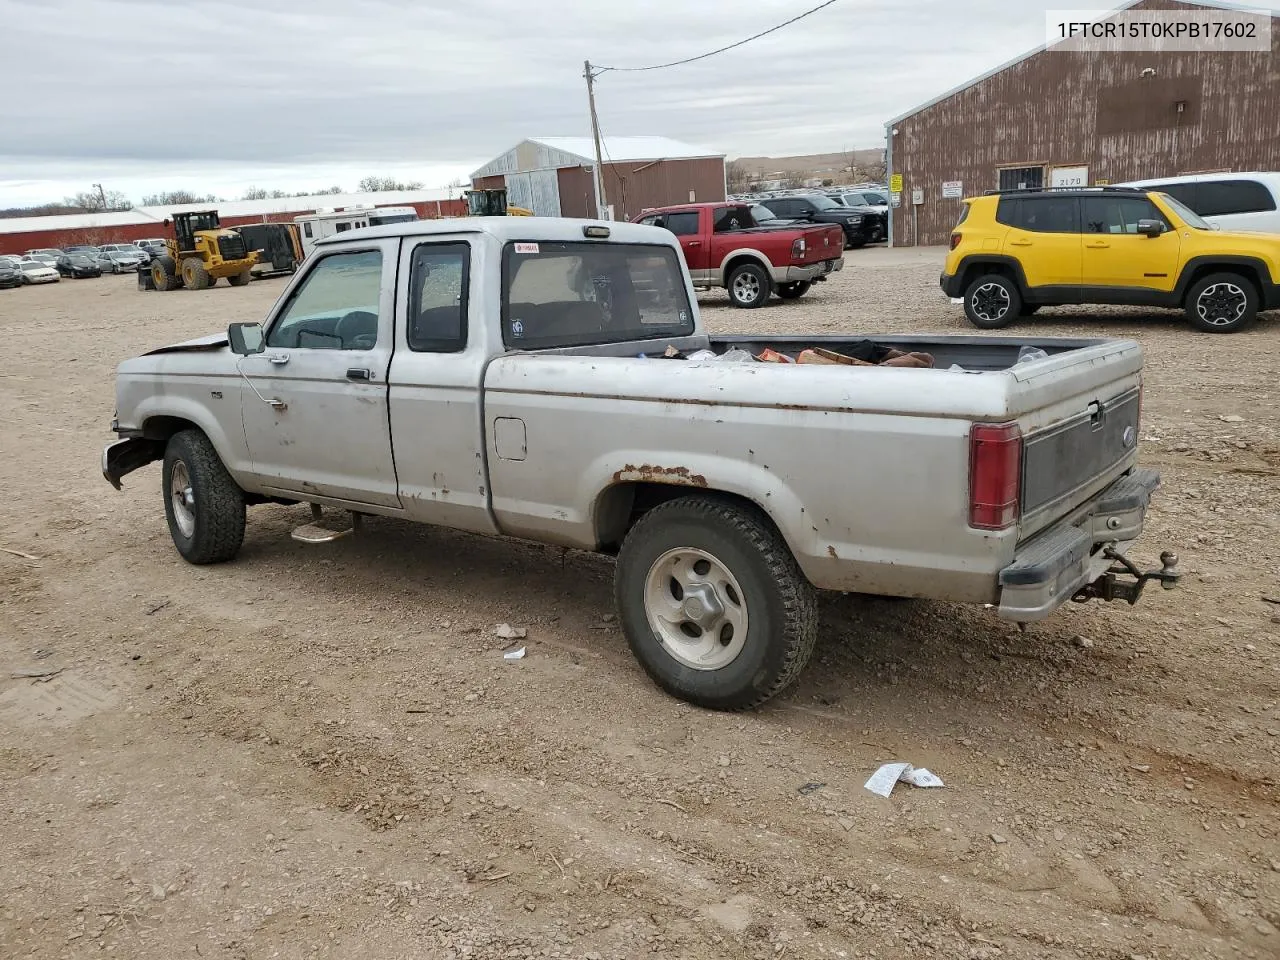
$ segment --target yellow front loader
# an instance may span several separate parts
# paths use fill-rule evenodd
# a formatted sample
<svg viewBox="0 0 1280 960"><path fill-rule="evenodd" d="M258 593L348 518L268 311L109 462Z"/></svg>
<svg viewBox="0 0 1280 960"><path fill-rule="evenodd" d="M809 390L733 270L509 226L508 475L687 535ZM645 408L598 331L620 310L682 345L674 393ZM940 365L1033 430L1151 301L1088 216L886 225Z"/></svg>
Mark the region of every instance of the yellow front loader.
<svg viewBox="0 0 1280 960"><path fill-rule="evenodd" d="M150 267L152 282L157 290L164 291L185 287L189 289L204 289L216 284L217 280L224 278L233 286L244 286L250 282L252 269L258 261L258 252L247 250L245 240L235 231L222 228L216 210L174 214L172 221L174 237L166 240L167 252L154 258Z"/></svg>
<svg viewBox="0 0 1280 960"><path fill-rule="evenodd" d="M533 216L533 212L525 208L508 205L506 188L489 188L491 189L467 190L464 195L467 203L469 216Z"/></svg>

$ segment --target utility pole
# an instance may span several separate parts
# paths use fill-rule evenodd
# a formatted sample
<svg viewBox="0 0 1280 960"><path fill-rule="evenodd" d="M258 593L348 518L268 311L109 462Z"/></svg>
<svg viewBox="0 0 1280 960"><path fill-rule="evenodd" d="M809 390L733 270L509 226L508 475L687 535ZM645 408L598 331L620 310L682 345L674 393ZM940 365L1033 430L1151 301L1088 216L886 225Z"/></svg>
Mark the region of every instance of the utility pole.
<svg viewBox="0 0 1280 960"><path fill-rule="evenodd" d="M106 211L106 202L105 193L102 184L96 183L92 185L97 188L100 200L100 209Z"/></svg>
<svg viewBox="0 0 1280 960"><path fill-rule="evenodd" d="M584 76L586 81L590 116L595 155L594 186L598 219L607 219L607 205L600 134L594 96L594 74L589 60L584 62Z"/></svg>

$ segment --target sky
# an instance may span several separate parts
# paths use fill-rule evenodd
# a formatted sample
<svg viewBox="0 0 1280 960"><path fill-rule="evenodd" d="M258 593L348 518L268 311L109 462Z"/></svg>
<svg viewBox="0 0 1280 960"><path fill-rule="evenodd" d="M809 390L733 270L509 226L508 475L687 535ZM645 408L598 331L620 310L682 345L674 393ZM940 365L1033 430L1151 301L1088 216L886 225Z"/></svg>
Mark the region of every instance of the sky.
<svg viewBox="0 0 1280 960"><path fill-rule="evenodd" d="M0 0L0 87L10 92L0 100L0 208L56 201L99 183L136 201L144 194L180 188L235 199L251 186L292 191L340 185L349 190L365 175L392 176L437 188L466 175L527 137L590 135L582 62L623 67L669 62L734 42L816 5L817 0L358 0L221 0L206 4L150 0ZM695 64L646 72L602 74L596 85L600 125L606 135L662 135L740 156L820 153L883 145L883 122L1044 42L1046 9L1109 9L1106 0L838 0L832 6L760 40Z"/></svg>

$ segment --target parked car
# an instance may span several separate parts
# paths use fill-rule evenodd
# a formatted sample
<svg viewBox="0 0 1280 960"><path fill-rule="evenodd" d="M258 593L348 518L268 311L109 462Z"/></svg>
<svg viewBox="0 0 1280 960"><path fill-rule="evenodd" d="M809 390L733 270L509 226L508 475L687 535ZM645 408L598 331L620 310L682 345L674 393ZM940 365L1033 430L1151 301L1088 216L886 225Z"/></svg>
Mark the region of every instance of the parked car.
<svg viewBox="0 0 1280 960"><path fill-rule="evenodd" d="M0 288L11 288L19 286L24 282L22 272L16 261L5 257L0 257Z"/></svg>
<svg viewBox="0 0 1280 960"><path fill-rule="evenodd" d="M63 248L63 253L87 253L95 256L101 252L99 246L87 245L74 245Z"/></svg>
<svg viewBox="0 0 1280 960"><path fill-rule="evenodd" d="M729 351L857 350L858 336L712 337L704 329L677 238L667 231L630 223L494 217L397 223L323 239L263 323L232 323L226 332L153 351L119 365L115 383L117 440L102 451L102 472L111 483L157 459L168 530L179 555L193 565L231 561L242 547L248 504L304 502L324 521L323 509L384 516L616 555L615 594L622 631L648 675L672 695L719 710L755 707L785 689L801 671L817 640L819 588L990 605L1011 622L1039 620L1072 599L1137 599L1145 582L1177 583L1176 557L1144 574L1127 557L1160 476L1137 468L1142 348L1132 341L923 336L885 337L881 344L934 355L936 369L742 362L714 359ZM271 579L274 559L259 551L239 580ZM294 531L301 540L328 541L344 531L308 525ZM1019 364L1020 348L1033 344L1045 354ZM700 359L663 359L669 348Z"/></svg>
<svg viewBox="0 0 1280 960"><path fill-rule="evenodd" d="M139 240L136 245L141 249L145 251L153 258L167 254L167 246L163 240L154 239Z"/></svg>
<svg viewBox="0 0 1280 960"><path fill-rule="evenodd" d="M27 258L40 260L48 263L52 266L56 265L57 259L62 255L63 251L52 248L45 248L43 249L35 249L26 251L25 255Z"/></svg>
<svg viewBox="0 0 1280 960"><path fill-rule="evenodd" d="M151 259L151 255L144 249L131 243L127 244L108 244L101 247L101 251L109 254L114 253L118 253L138 259L142 265L150 264Z"/></svg>
<svg viewBox="0 0 1280 960"><path fill-rule="evenodd" d="M828 191L825 195L848 207L869 207L883 214L887 214L889 203L887 193L882 191L863 188L852 188L850 189Z"/></svg>
<svg viewBox="0 0 1280 960"><path fill-rule="evenodd" d="M695 287L702 289L725 287L734 306L750 308L762 306L773 293L787 300L802 297L814 282L820 282L843 267L843 235L835 226L787 225L758 225L748 204L704 203L671 206L644 211L635 222L662 227L677 236Z"/></svg>
<svg viewBox="0 0 1280 960"><path fill-rule="evenodd" d="M19 262L19 267L22 277L22 282L29 285L58 282L60 278L57 270L42 261L33 259L25 259Z"/></svg>
<svg viewBox="0 0 1280 960"><path fill-rule="evenodd" d="M1076 190L1029 190L966 199L939 284L949 297L962 297L969 322L985 330L1004 327L1044 306L1081 303L1144 305L1185 309L1190 324L1205 332L1230 333L1248 328L1260 310L1280 309L1280 236L1218 230L1169 194L1131 188L1108 187Z"/></svg>
<svg viewBox="0 0 1280 960"><path fill-rule="evenodd" d="M1253 173L1211 173L1141 181L1120 185L1165 193L1175 198L1211 224L1218 226L1223 230L1261 232L1280 234L1280 172L1257 172Z"/></svg>
<svg viewBox="0 0 1280 960"><path fill-rule="evenodd" d="M61 276L71 278L80 278L99 277L103 274L102 267L97 258L91 255L83 253L67 253L60 257L57 263L57 270Z"/></svg>
<svg viewBox="0 0 1280 960"><path fill-rule="evenodd" d="M887 235L884 216L862 210L853 210L821 194L771 198L762 204L780 218L815 223L831 223L840 225L845 235L845 246L855 249L884 239Z"/></svg>
<svg viewBox="0 0 1280 960"><path fill-rule="evenodd" d="M132 252L116 249L102 248L99 257L99 262L104 264L104 272L118 273L136 271L143 265L143 255L141 251Z"/></svg>

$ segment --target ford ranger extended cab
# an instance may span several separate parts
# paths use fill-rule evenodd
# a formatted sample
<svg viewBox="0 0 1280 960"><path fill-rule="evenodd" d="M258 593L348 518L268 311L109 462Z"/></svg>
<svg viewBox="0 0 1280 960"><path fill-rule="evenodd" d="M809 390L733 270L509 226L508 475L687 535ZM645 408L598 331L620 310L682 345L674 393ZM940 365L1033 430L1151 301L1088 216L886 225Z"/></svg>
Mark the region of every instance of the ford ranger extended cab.
<svg viewBox="0 0 1280 960"><path fill-rule="evenodd" d="M102 454L102 473L116 488L130 472L158 459L167 524L178 553L193 565L230 561L242 547L249 504L303 504L353 519L375 515L616 555L616 604L625 637L648 674L669 693L711 708L734 709L758 705L787 687L807 661L817 633L816 589L993 605L1005 619L1034 622L1070 599L1136 600L1149 579L1174 586L1176 557L1145 573L1127 555L1160 477L1136 466L1143 353L1136 342L909 335L883 339L882 346L933 354L935 369L755 362L749 353L853 350L853 338L806 336L711 337L705 332L676 237L654 226L561 219L473 218L375 226L322 240L262 323L232 323L225 333L159 349L119 365L115 441Z"/></svg>
<svg viewBox="0 0 1280 960"><path fill-rule="evenodd" d="M843 268L843 234L838 226L794 224L761 226L754 217L751 205L738 203L699 203L645 210L634 222L662 227L676 234L696 289L727 288L732 305L749 309L762 306L774 292L783 299L796 299L808 292L813 282L821 282Z"/></svg>

